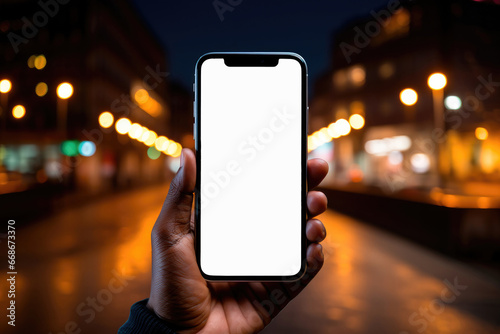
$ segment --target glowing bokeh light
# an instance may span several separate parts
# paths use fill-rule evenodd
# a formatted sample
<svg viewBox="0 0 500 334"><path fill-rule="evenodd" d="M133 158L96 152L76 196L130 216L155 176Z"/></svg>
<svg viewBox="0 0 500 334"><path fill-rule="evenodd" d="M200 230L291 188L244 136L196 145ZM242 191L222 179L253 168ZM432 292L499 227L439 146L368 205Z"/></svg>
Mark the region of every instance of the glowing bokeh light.
<svg viewBox="0 0 500 334"><path fill-rule="evenodd" d="M148 101L150 97L148 92L144 89L140 89L136 91L134 95L135 100L140 104L144 104Z"/></svg>
<svg viewBox="0 0 500 334"><path fill-rule="evenodd" d="M462 103L461 99L457 96L449 96L445 98L444 103L446 108L450 110L457 110L461 108L462 104Z"/></svg>
<svg viewBox="0 0 500 334"><path fill-rule="evenodd" d="M478 140L486 140L488 138L489 134L486 128L482 127L477 127L475 130L475 135Z"/></svg>
<svg viewBox="0 0 500 334"><path fill-rule="evenodd" d="M62 82L64 83L59 84L56 91L57 91L57 96L62 99L66 99L70 98L73 94L73 87L70 83L66 82Z"/></svg>
<svg viewBox="0 0 500 334"><path fill-rule="evenodd" d="M416 91L410 88L409 88L402 90L400 93L400 98L401 102L405 105L410 106L414 105L417 101L418 99L418 95Z"/></svg>
<svg viewBox="0 0 500 334"><path fill-rule="evenodd" d="M83 141L79 144L78 149L79 153L83 156L85 157L89 157L93 155L96 151L96 146L93 142L89 141Z"/></svg>
<svg viewBox="0 0 500 334"><path fill-rule="evenodd" d="M140 124L136 123L133 123L130 128L128 132L129 137L133 139L137 139L141 137L143 132L143 128Z"/></svg>
<svg viewBox="0 0 500 334"><path fill-rule="evenodd" d="M147 151L147 154L150 159L155 160L159 158L161 154L160 150L159 152L155 147L149 147Z"/></svg>
<svg viewBox="0 0 500 334"><path fill-rule="evenodd" d="M46 57L42 54L43 55L38 55L34 60L34 67L39 70L41 70L46 66L47 62Z"/></svg>
<svg viewBox="0 0 500 334"><path fill-rule="evenodd" d="M148 137L146 141L144 141L144 144L148 146L152 146L155 145L155 142L157 138L157 134L153 131L149 131L149 133Z"/></svg>
<svg viewBox="0 0 500 334"><path fill-rule="evenodd" d="M354 114L350 116L349 120L350 126L354 129L358 130L364 127L365 122L364 117L358 114Z"/></svg>
<svg viewBox="0 0 500 334"><path fill-rule="evenodd" d="M37 96L42 97L46 95L48 91L48 85L44 82L40 82L36 85L35 90L35 92Z"/></svg>
<svg viewBox="0 0 500 334"><path fill-rule="evenodd" d="M4 79L0 81L0 92L3 93L7 93L11 90L12 86L12 85L11 81L7 79Z"/></svg>
<svg viewBox="0 0 500 334"><path fill-rule="evenodd" d="M116 131L120 134L124 134L128 133L131 127L131 122L129 119L125 118L121 118L116 122L115 127Z"/></svg>
<svg viewBox="0 0 500 334"><path fill-rule="evenodd" d="M16 105L12 110L12 114L14 118L19 119L25 116L26 112L25 107L21 105Z"/></svg>
<svg viewBox="0 0 500 334"><path fill-rule="evenodd" d="M35 67L35 63L36 55L32 55L28 58L27 63L27 64L29 68L33 68Z"/></svg>
<svg viewBox="0 0 500 334"><path fill-rule="evenodd" d="M447 83L447 79L445 75L441 73L435 73L431 75L430 75L428 79L428 85L431 89L435 90L439 90L444 88L445 87Z"/></svg>
<svg viewBox="0 0 500 334"><path fill-rule="evenodd" d="M417 153L412 155L410 160L412 169L415 173L422 174L428 172L430 168L430 160L428 156L426 154L422 153Z"/></svg>
<svg viewBox="0 0 500 334"><path fill-rule="evenodd" d="M163 151L168 148L169 144L169 140L165 137L163 136L159 136L155 141L155 148L159 151Z"/></svg>
<svg viewBox="0 0 500 334"><path fill-rule="evenodd" d="M340 137L341 135L338 130L335 122L333 123L331 123L328 127L328 131L331 137L335 139Z"/></svg>
<svg viewBox="0 0 500 334"><path fill-rule="evenodd" d="M149 135L149 129L146 127L142 127L142 133L141 135L137 140L141 142L145 142L148 139Z"/></svg>
<svg viewBox="0 0 500 334"><path fill-rule="evenodd" d="M79 149L79 145L81 143L77 140L67 140L61 143L61 151L64 155L72 157L78 155Z"/></svg>
<svg viewBox="0 0 500 334"><path fill-rule="evenodd" d="M336 131L342 136L344 136L349 134L351 130L351 127L349 123L346 119L340 119L335 122Z"/></svg>
<svg viewBox="0 0 500 334"><path fill-rule="evenodd" d="M173 156L175 152L177 152L179 144L175 143L176 142L171 142L167 149L166 150L166 154L171 155Z"/></svg>
<svg viewBox="0 0 500 334"><path fill-rule="evenodd" d="M98 119L100 126L104 128L108 128L112 126L114 121L114 117L113 116L110 112L106 111L101 113Z"/></svg>

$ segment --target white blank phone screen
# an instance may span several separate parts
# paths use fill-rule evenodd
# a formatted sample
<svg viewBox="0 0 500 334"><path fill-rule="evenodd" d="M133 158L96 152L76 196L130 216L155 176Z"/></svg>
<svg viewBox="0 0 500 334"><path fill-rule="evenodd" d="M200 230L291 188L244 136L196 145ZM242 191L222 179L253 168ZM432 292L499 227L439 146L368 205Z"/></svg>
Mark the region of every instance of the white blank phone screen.
<svg viewBox="0 0 500 334"><path fill-rule="evenodd" d="M293 59L280 59L276 67L228 67L222 58L205 60L201 67L200 123L201 159L200 263L204 274L218 276L286 276L298 274L301 267L301 139L302 135L301 98L301 67L298 61Z"/></svg>

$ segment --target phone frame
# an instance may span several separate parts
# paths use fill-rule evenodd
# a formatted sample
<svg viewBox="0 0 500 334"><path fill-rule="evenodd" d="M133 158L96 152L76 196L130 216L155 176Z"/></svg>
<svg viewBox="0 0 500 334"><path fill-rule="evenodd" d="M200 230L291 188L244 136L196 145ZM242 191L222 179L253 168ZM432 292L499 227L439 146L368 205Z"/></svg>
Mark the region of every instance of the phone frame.
<svg viewBox="0 0 500 334"><path fill-rule="evenodd" d="M195 198L195 250L198 267L203 278L209 281L294 281L300 279L305 273L307 269L306 253L307 243L305 231L307 219L307 158L308 100L308 82L307 66L305 61L299 54L288 52L213 52L202 55L198 60L195 69L195 81L193 86L194 94L193 112L194 116L193 134L195 142L197 174L196 175ZM301 268L297 274L286 276L218 276L205 274L201 267L201 237L199 232L201 223L201 179L200 175L201 161L201 124L200 120L201 104L201 67L204 61L215 58L218 59L223 58L227 66L276 66L280 59L293 59L299 62L301 69L301 164L302 171L301 174Z"/></svg>

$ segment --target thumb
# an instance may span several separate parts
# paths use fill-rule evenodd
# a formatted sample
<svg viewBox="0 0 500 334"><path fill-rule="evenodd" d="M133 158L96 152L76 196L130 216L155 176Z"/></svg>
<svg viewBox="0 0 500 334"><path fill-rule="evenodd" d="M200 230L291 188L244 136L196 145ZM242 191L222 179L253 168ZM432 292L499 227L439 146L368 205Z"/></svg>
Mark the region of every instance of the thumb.
<svg viewBox="0 0 500 334"><path fill-rule="evenodd" d="M193 200L193 194L196 182L196 159L194 153L189 149L183 149L181 153L180 164L179 169L171 182L170 187L159 216L154 226L155 234L160 237L167 247L175 245L182 237L191 232L191 212Z"/></svg>

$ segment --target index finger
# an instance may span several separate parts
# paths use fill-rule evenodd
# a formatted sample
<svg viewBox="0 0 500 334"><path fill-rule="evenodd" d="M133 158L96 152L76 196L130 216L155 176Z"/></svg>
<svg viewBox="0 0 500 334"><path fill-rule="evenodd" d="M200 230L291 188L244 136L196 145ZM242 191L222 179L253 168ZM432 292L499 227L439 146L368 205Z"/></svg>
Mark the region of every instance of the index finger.
<svg viewBox="0 0 500 334"><path fill-rule="evenodd" d="M327 162L319 158L315 158L307 161L308 183L308 189L312 189L320 184L323 179L324 179L328 172L329 167Z"/></svg>

